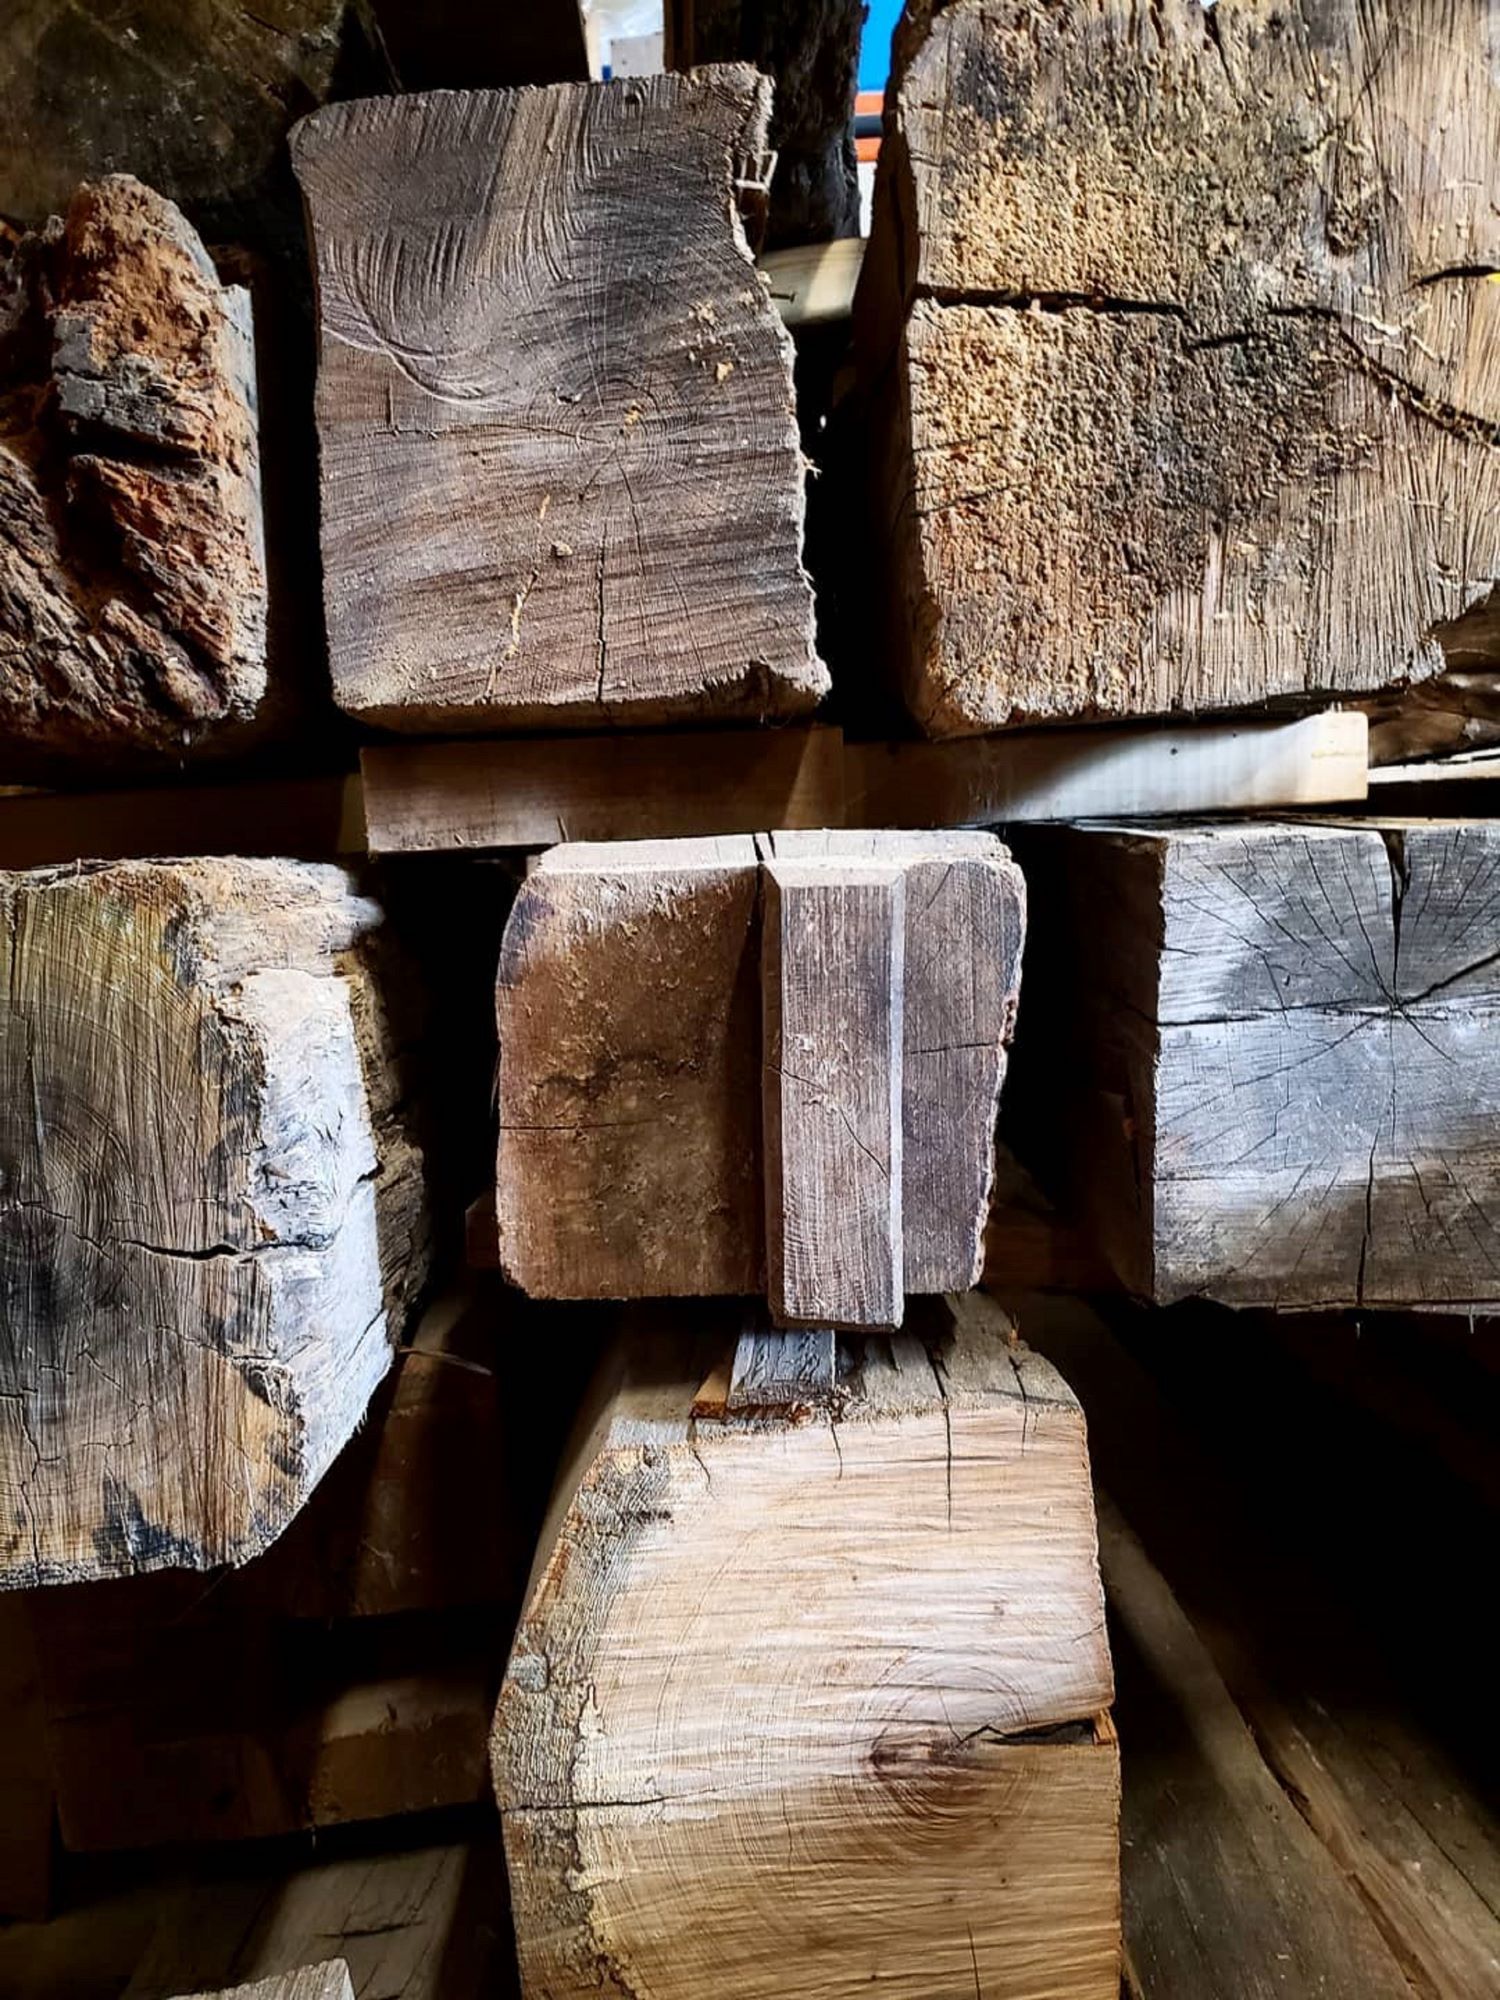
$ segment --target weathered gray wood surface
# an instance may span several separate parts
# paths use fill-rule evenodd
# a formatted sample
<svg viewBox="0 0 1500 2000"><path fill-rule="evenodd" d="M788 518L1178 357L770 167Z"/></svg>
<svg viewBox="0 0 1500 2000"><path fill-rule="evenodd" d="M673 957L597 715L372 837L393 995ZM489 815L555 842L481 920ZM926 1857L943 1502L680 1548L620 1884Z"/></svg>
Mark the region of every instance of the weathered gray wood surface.
<svg viewBox="0 0 1500 2000"><path fill-rule="evenodd" d="M829 683L814 650L811 588L801 565L803 474L792 398L790 341L753 270L735 204L736 184L764 149L769 86L746 68L527 92L440 93L327 108L295 129L292 156L309 205L316 247L322 343L318 393L325 593L335 697L367 720L412 730L786 716L811 710Z"/></svg>
<svg viewBox="0 0 1500 2000"><path fill-rule="evenodd" d="M0 877L11 969L0 1016L0 1585L51 1583L157 1568L239 1564L265 1547L291 1519L357 1424L389 1361L393 1317L424 1280L426 1243L421 1167L403 1108L404 1070L374 971L378 912L337 869L271 862L135 863Z"/></svg>
<svg viewBox="0 0 1500 2000"><path fill-rule="evenodd" d="M1486 598L1500 574L1500 290L1483 280L1500 264L1500 219L1486 189L1500 129L1490 10L1439 0L1349 0L1287 9L1269 0L1163 0L1145 12L1129 0L1076 0L1025 11L955 0L918 9L899 37L871 246L856 314L870 387L883 389L880 503L893 548L893 629L910 706L932 734L958 734L1019 722L1237 707L1272 697L1350 693L1433 673L1442 662L1436 630Z"/></svg>
<svg viewBox="0 0 1500 2000"><path fill-rule="evenodd" d="M837 1372L837 1337L833 1330L771 1331L757 1329L744 1332L737 1339L723 1411L732 1416L771 1412L789 1414L829 1408L833 1398Z"/></svg>
<svg viewBox="0 0 1500 2000"><path fill-rule="evenodd" d="M209 1994L186 1996L186 2000L354 2000L354 1992L347 1965L340 1959L298 1969L290 1973Z"/></svg>
<svg viewBox="0 0 1500 2000"><path fill-rule="evenodd" d="M1033 834L1024 853L1041 917L1028 970L1039 1061L1071 1108L1040 1104L1036 1115L1069 1142L1069 1169L1124 1281L1143 1295L1166 1301L1199 1292L1237 1305L1312 1306L1485 1302L1500 1297L1500 1042L1500 832L1486 823L1405 822L1375 826L1256 823L1152 833L1103 830Z"/></svg>
<svg viewBox="0 0 1500 2000"><path fill-rule="evenodd" d="M905 876L900 864L852 861L844 855L784 860L771 853L764 862L762 964L764 1063L763 1123L767 1288L773 1318L782 1326L887 1327L901 1323L904 1301L902 1174Z"/></svg>
<svg viewBox="0 0 1500 2000"><path fill-rule="evenodd" d="M692 2000L731 1991L747 2000L782 2000L790 1966L806 2000L865 1991L873 1975L899 2000L955 2000L1028 1989L1036 1962L1059 2000L1118 2000L1117 1749L1095 1722L1112 1695L1082 1421L1063 1380L1019 1345L992 1301L936 1310L930 1334L854 1343L826 1422L795 1414L695 1419L696 1393L720 1341L692 1333L693 1313L641 1307L607 1353L555 1498L498 1706L493 1749L524 1987L566 1999L597 1991L601 1962L621 1989Z"/></svg>
<svg viewBox="0 0 1500 2000"><path fill-rule="evenodd" d="M830 1227L798 1227L800 1243L817 1259L805 1278L828 1283L855 1241L827 1156L816 1173L806 1148L819 1132L837 1138L847 1114L868 1145L864 1114L889 1101L900 1114L900 1148L870 1149L895 1169L890 1187L856 1144L849 1162L902 1216L880 1226L900 1242L904 1286L887 1247L889 1297L977 1283L993 1162L994 1124L1019 985L1025 899L1018 871L994 836L977 833L914 834L849 831L557 847L542 858L521 888L507 926L498 986L500 1136L497 1181L501 1263L515 1282L539 1296L638 1297L755 1292L766 1283L766 1209L809 1175ZM805 1024L838 1088L803 1097L793 1128L782 1127L774 1159L762 1142L761 999L764 875L773 870L815 871L832 892L877 868L900 874L906 911L900 935L899 1044L891 1040L884 1080L868 1074L849 1021Z"/></svg>
<svg viewBox="0 0 1500 2000"><path fill-rule="evenodd" d="M686 0L668 0L666 28L669 66L682 70L710 63L747 62L771 77L776 87L768 140L776 156L766 223L767 248L860 235L860 206L854 138L854 102L864 7L861 0Z"/></svg>
<svg viewBox="0 0 1500 2000"><path fill-rule="evenodd" d="M0 238L0 777L15 778L151 760L176 762L196 749L242 743L266 696L266 594L250 305L244 290L221 285L197 235L172 204L131 178L115 175L73 193L64 219L31 236Z"/></svg>

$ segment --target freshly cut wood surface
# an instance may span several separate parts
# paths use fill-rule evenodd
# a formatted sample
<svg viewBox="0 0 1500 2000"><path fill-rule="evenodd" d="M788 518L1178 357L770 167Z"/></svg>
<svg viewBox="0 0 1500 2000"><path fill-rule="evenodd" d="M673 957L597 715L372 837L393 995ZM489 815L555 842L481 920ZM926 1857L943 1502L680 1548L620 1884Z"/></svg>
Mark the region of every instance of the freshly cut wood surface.
<svg viewBox="0 0 1500 2000"><path fill-rule="evenodd" d="M341 1959L301 1968L291 1973L209 1994L186 1996L186 2000L355 2000L347 1966Z"/></svg>
<svg viewBox="0 0 1500 2000"><path fill-rule="evenodd" d="M10 937L11 977L0 1005L0 1157L6 1227L0 1241L0 1580L11 1586L243 1562L269 1545L293 1517L355 1427L390 1360L392 1333L426 1273L421 1159L408 1133L400 1046L376 972L378 911L338 869L273 861L139 863L0 876L0 904Z"/></svg>
<svg viewBox="0 0 1500 2000"><path fill-rule="evenodd" d="M170 758L243 739L266 698L266 578L262 536L253 345L248 294L221 284L199 238L172 203L125 175L79 187L62 220L29 237L0 232L0 755L0 775L13 777Z"/></svg>
<svg viewBox="0 0 1500 2000"><path fill-rule="evenodd" d="M783 860L773 853L765 858L762 919L763 1097L767 1286L773 1319L782 1326L888 1327L900 1324L904 1303L902 1181L905 871L894 861L859 863L839 855Z"/></svg>
<svg viewBox="0 0 1500 2000"><path fill-rule="evenodd" d="M369 851L396 854L545 847L564 840L639 839L752 832L760 828L995 826L1035 820L1154 816L1359 801L1367 791L1367 722L1361 713L1334 711L1297 720L1143 729L1045 730L934 742L846 742L830 727L366 746L361 755Z"/></svg>
<svg viewBox="0 0 1500 2000"><path fill-rule="evenodd" d="M803 1175L829 1177L806 1156L821 1127L838 1140L856 1097L900 1106L901 1148L886 1151L893 1182L871 1173L885 1204L900 1196L901 1282L888 1248L881 1304L899 1310L901 1290L935 1292L977 1282L991 1177L995 1118L1018 991L1025 900L1019 875L1000 842L983 833L902 834L848 830L713 840L564 845L543 856L521 887L507 925L497 990L500 1136L497 1172L500 1260L509 1277L535 1296L613 1298L759 1292L766 1282L765 1214ZM826 1066L791 1127L783 1121L774 1156L763 1145L761 958L766 950L763 875L767 870L811 870L833 895L875 868L900 874L905 902L899 1036L887 1035L884 1077L869 1075L875 1049L849 1062L836 1034L804 1023ZM802 1232L815 1263L802 1276L820 1287L858 1267L876 1295L862 1256L821 1226Z"/></svg>
<svg viewBox="0 0 1500 2000"><path fill-rule="evenodd" d="M967 1299L940 1316L931 1345L905 1334L843 1353L840 1403L825 1422L693 1420L694 1393L731 1342L694 1337L705 1310L641 1309L607 1359L560 1482L497 1712L494 1751L524 1986L559 1996L597 1992L601 1970L622 1993L784 1995L790 1970L808 1998L866 1992L872 1977L913 2000L971 2000L975 1992L1115 1997L1119 1981L1116 1747L1095 1722L1111 1696L1082 1422L1062 1380L1017 1346L992 1303Z"/></svg>
<svg viewBox="0 0 1500 2000"><path fill-rule="evenodd" d="M882 397L878 501L893 551L892 618L907 700L930 734L962 734L1021 722L1242 707L1270 698L1356 693L1437 672L1443 628L1486 599L1500 575L1500 287L1500 220L1486 190L1500 129L1488 11L1443 0L1348 0L1289 10L1270 0L1162 0L1146 18L1132 0L1070 0L1043 10L958 0L914 8L898 37L872 238L857 315L868 383Z"/></svg>
<svg viewBox="0 0 1500 2000"><path fill-rule="evenodd" d="M1497 1145L1500 912L1494 893L1500 834L1483 821L1322 825L1267 822L1153 832L1103 829L1031 835L1023 852L1039 916L1027 969L1033 1054L1023 1070L1040 1088L1024 1122L1035 1146L1062 1141L1062 1169L1125 1284L1161 1302L1199 1293L1237 1305L1306 1307L1484 1303L1500 1296L1500 1240L1491 1221L1500 1170Z"/></svg>
<svg viewBox="0 0 1500 2000"><path fill-rule="evenodd" d="M765 147L770 86L744 66L540 91L438 93L325 108L295 128L292 152L315 234L322 342L318 392L326 610L336 699L362 719L413 731L791 716L811 710L829 684L814 649L811 587L801 565L803 474L792 394L790 341L753 269L734 197Z"/></svg>

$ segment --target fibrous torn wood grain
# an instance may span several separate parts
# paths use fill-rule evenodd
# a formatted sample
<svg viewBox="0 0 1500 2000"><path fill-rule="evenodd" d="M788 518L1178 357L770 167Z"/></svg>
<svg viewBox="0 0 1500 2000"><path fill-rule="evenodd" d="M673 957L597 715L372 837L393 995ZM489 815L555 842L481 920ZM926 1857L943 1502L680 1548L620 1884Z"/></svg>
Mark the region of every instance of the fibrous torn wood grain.
<svg viewBox="0 0 1500 2000"><path fill-rule="evenodd" d="M63 219L30 236L0 235L0 728L5 776L179 759L196 749L242 745L266 693L266 579L262 538L253 346L248 294L220 283L198 237L173 205L131 178L117 175L78 189Z"/></svg>

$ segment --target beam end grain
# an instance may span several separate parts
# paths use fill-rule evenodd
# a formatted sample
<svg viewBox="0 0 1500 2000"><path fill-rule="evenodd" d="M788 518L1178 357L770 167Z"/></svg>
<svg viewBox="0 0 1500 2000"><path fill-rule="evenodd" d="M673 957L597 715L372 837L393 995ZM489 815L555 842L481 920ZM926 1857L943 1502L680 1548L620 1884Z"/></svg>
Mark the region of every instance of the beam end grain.
<svg viewBox="0 0 1500 2000"><path fill-rule="evenodd" d="M523 91L442 92L326 107L294 128L292 158L313 219L322 343L318 390L325 598L335 699L363 720L405 731L572 728L709 720L760 722L809 714L830 685L815 648L811 586L800 560L806 497L792 386L792 344L754 270L733 197L740 164L764 151L770 85L744 66Z"/></svg>
<svg viewBox="0 0 1500 2000"><path fill-rule="evenodd" d="M1013 14L958 0L909 12L898 43L855 336L874 410L876 516L888 543L894 665L913 713L928 734L952 737L1020 724L1250 708L1269 699L1332 699L1428 679L1442 667L1441 635L1490 596L1500 575L1500 375L1492 361L1500 319L1500 224L1472 164L1500 150L1500 109L1482 9L1456 15L1448 0L1335 0L1269 34L1255 9L1165 0L1143 34L1134 0L1078 0ZM1380 163L1362 180L1350 160Z"/></svg>
<svg viewBox="0 0 1500 2000"><path fill-rule="evenodd" d="M1199 1294L1234 1305L1288 1308L1482 1306L1500 1297L1500 1167L1489 1134L1500 1109L1500 1072L1494 1054L1500 1014L1500 909L1493 890L1500 834L1487 822L1389 821L1032 832L1022 847L1040 911L1021 1032L1030 1071L1060 1083L1070 1107L1033 1105L1026 1137L1043 1146L1042 1124L1066 1140L1060 1166L1129 1288L1161 1303Z"/></svg>
<svg viewBox="0 0 1500 2000"><path fill-rule="evenodd" d="M14 1586L245 1561L276 1539L354 1429L388 1364L398 1318L425 1280L427 1241L422 1163L403 1110L403 1058L382 991L388 965L376 908L340 869L286 862L125 863L0 877L0 925L8 941L10 976L0 997L0 1277L0 1463L0 1581Z"/></svg>
<svg viewBox="0 0 1500 2000"><path fill-rule="evenodd" d="M1021 1990L1044 1955L1049 1989L1072 2000L1117 2000L1119 1975L1118 1749L1094 1721L1113 1698L1081 1413L1058 1375L1017 1345L993 1302L974 1300L915 1335L842 1345L834 1411L693 1418L694 1395L728 1346L687 1317L644 1308L601 1365L586 1446L562 1476L497 1708L493 1750L524 1985L569 2000L597 1991L601 1963L620 1988L675 2000L728 1987L747 2000L781 2000L792 1958L805 1993L862 1991L873 1976L899 1998ZM978 1891L1001 1877L1004 1897Z"/></svg>

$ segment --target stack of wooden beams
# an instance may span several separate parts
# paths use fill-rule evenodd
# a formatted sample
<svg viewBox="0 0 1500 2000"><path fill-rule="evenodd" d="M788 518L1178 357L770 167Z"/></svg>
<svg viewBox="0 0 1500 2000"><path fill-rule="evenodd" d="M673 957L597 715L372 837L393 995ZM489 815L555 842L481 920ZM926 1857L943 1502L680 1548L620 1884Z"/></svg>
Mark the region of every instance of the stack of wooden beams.
<svg viewBox="0 0 1500 2000"><path fill-rule="evenodd" d="M851 229L855 6L671 5L664 74L586 83L586 20L571 0L454 47L452 10L300 0L219 34L154 0L125 0L113 30L4 26L0 274L0 1068L0 1685L0 1915L40 1915L106 1857L316 1838L331 1873L288 1875L282 1925L262 1920L280 1858L131 1916L131 1963L94 1979L0 1936L0 1986L148 2000L468 2000L514 1955L521 2000L616 1994L1110 2000L1261 1991L1262 1951L1323 1990L1468 1995L1496 1968L1494 1927L1411 1784L1359 1794L1420 1823L1375 1854L1349 1834L1359 1752L1317 1672L1256 1679L1255 1592L1204 1588L1219 1524L1184 1556L1164 1528L1198 1478L1174 1446L1154 1487L1110 1400L1169 1434L1084 1292L1154 1356L1181 1314L1226 1352L1247 1323L1316 1378L1371 1313L1441 1312L1442 1339L1500 1317L1497 840L1473 806L1418 819L1394 776L1369 807L1370 720L1391 756L1442 747L1494 655L1500 564L1500 225L1490 193L1500 99L1488 27L1449 0L909 2L895 44L871 240L812 311L756 252ZM1340 1379L1444 1442L1487 1494L1486 1454L1435 1386L1353 1369ZM1126 1882L1106 1583L1140 1705ZM99 109L62 115L60 77L99 70ZM1111 1500L1097 1514L1084 1407L1105 1435ZM1275 1920L1233 1909L1233 1880L1268 1876ZM1206 1909L1236 1950L1197 1946Z"/></svg>

